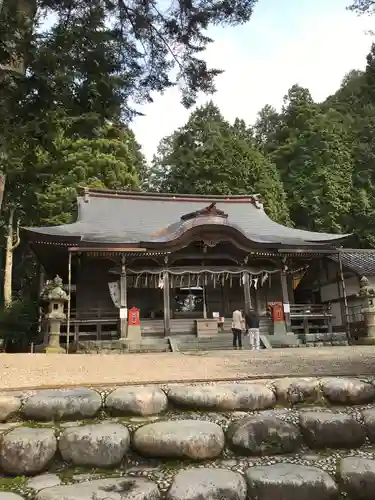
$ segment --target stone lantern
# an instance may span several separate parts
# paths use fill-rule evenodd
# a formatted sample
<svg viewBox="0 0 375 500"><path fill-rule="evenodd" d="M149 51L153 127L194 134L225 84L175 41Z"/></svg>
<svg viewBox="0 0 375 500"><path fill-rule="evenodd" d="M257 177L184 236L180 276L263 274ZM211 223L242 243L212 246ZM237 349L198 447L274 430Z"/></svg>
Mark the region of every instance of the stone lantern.
<svg viewBox="0 0 375 500"><path fill-rule="evenodd" d="M359 296L363 297L364 301L362 312L364 316L365 328L366 332L366 336L364 340L366 344L375 344L375 290L369 286L369 281L364 275L360 281L360 289Z"/></svg>
<svg viewBox="0 0 375 500"><path fill-rule="evenodd" d="M43 295L44 300L48 301L48 313L46 314L46 318L48 325L48 330L49 334L48 343L44 348L44 352L49 353L65 353L65 350L60 345L60 337L61 323L65 320L66 316L64 312L64 305L68 300L68 294L62 289L63 283L60 277L56 276L48 285Z"/></svg>

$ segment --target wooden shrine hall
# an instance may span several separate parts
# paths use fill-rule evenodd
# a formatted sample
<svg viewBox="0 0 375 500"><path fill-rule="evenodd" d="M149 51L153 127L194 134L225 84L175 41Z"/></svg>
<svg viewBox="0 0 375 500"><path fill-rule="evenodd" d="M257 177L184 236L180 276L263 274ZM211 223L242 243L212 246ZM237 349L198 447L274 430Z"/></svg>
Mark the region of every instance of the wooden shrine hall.
<svg viewBox="0 0 375 500"><path fill-rule="evenodd" d="M59 226L22 229L49 280L60 275L68 289L67 320L69 332L76 340L83 336L93 336L99 339L106 335L127 339L128 309L135 307L139 309L142 336L196 333L201 329L230 331L232 311L237 308L256 308L260 314L265 314L270 304L282 303L286 331L290 332L293 315L303 315L303 309L295 304L294 290L298 281L312 262L335 253L348 235L318 233L286 227L271 220L265 212L259 196L218 196L179 195L87 189L77 200L78 214L76 222Z"/></svg>

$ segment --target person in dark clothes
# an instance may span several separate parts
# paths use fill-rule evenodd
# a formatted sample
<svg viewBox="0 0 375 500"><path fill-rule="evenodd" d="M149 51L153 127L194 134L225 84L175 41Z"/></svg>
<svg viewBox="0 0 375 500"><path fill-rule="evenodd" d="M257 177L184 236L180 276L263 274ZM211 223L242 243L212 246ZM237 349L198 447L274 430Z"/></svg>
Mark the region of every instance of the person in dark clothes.
<svg viewBox="0 0 375 500"><path fill-rule="evenodd" d="M246 325L249 335L249 341L251 350L260 350L260 331L259 327L260 323L260 318L257 312L253 309L252 309L245 315Z"/></svg>

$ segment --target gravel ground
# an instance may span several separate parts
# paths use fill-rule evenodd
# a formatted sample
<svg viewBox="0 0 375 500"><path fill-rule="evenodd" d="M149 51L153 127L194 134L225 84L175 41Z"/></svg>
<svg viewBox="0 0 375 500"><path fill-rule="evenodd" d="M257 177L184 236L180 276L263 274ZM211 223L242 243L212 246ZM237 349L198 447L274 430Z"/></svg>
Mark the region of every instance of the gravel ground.
<svg viewBox="0 0 375 500"><path fill-rule="evenodd" d="M256 353L247 351L233 351L182 353L95 355L0 354L0 390L15 390L52 387L83 386L108 386L112 385L206 381L223 380L242 380L256 378L270 378L282 376L328 376L337 375L346 376L375 375L375 346L352 346L344 347L309 348L264 350Z"/></svg>

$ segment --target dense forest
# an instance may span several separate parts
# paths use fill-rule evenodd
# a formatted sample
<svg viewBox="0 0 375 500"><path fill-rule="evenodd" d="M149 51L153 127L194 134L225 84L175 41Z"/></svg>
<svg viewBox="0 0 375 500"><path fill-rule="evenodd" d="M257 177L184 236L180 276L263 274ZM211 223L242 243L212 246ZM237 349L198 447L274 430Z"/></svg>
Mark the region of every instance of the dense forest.
<svg viewBox="0 0 375 500"><path fill-rule="evenodd" d="M228 194L261 193L269 216L281 223L318 231L355 233L355 246L374 247L375 185L375 44L369 49L365 71L354 70L345 76L338 91L321 103L314 102L308 89L295 85L287 91L280 111L268 105L259 111L256 123L245 123L241 116L230 124L212 101L192 111L186 124L161 141L151 165L147 163L130 125L140 102L152 102L152 93L176 85L180 87L182 104L191 109L199 92L210 94L215 91L214 80L221 70L208 67L201 55L211 40L205 32L210 25L236 25L250 21L256 0L181 0L162 10L159 4L138 0L0 0L0 238L3 242L3 301L8 319L7 331L35 299L38 283L35 260L19 235L19 226L60 224L74 220L76 194L84 186L187 193ZM352 9L367 14L373 13L375 1L355 0ZM18 322L14 330L22 330Z"/></svg>

